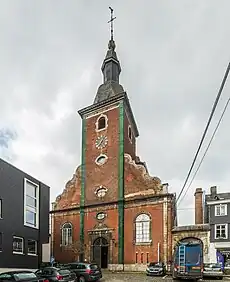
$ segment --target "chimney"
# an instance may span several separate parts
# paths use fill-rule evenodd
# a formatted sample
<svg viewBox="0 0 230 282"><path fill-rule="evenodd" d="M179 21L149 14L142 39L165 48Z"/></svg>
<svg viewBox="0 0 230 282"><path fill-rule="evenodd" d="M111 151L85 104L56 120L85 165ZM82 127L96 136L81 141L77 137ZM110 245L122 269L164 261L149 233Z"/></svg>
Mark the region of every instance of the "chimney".
<svg viewBox="0 0 230 282"><path fill-rule="evenodd" d="M217 186L213 186L210 188L210 192L211 196L215 196L217 193Z"/></svg>
<svg viewBox="0 0 230 282"><path fill-rule="evenodd" d="M194 193L195 199L195 224L203 224L203 193L202 188L196 188L195 195Z"/></svg>

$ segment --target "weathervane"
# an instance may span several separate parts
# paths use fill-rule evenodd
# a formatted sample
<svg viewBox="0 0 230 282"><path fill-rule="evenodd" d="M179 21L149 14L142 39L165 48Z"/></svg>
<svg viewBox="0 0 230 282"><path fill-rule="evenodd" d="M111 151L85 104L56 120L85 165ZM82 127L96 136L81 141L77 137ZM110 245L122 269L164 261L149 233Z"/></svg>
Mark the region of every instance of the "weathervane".
<svg viewBox="0 0 230 282"><path fill-rule="evenodd" d="M111 24L111 41L113 41L113 22L116 18L117 17L113 17L113 10L110 6L109 8L111 12L111 19L107 22Z"/></svg>

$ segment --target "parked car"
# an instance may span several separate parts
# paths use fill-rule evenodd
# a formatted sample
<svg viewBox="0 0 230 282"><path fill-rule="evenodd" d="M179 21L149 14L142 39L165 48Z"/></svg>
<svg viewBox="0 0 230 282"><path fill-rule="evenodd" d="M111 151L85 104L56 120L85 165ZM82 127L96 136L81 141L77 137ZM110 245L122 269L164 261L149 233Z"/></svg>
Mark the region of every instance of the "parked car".
<svg viewBox="0 0 230 282"><path fill-rule="evenodd" d="M77 277L79 282L86 282L97 281L102 278L102 274L101 269L98 265L94 263L80 262L74 262L66 265L66 267L75 273Z"/></svg>
<svg viewBox="0 0 230 282"><path fill-rule="evenodd" d="M223 278L223 272L220 264L216 263L206 263L204 264L203 277L206 278L211 277L215 278L220 279L222 280Z"/></svg>
<svg viewBox="0 0 230 282"><path fill-rule="evenodd" d="M1 273L0 274L0 282L12 282L16 281L25 282L50 282L46 279L40 278L38 278L34 272L25 270L26 271L22 270L18 271L9 271Z"/></svg>
<svg viewBox="0 0 230 282"><path fill-rule="evenodd" d="M37 277L45 279L49 282L59 281L60 282L75 282L77 281L76 276L76 274L67 269L62 268L64 269L53 267L45 267L45 268L38 270L34 273L38 276Z"/></svg>
<svg viewBox="0 0 230 282"><path fill-rule="evenodd" d="M166 267L164 263L160 262L150 262L148 266L147 265L146 274L148 276L162 276L166 275Z"/></svg>

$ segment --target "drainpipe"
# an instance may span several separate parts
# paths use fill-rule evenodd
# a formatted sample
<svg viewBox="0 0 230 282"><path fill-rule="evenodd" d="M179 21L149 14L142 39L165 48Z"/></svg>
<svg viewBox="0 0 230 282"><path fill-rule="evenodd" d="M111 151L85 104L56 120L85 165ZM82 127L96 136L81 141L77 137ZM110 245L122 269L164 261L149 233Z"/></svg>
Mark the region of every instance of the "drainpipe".
<svg viewBox="0 0 230 282"><path fill-rule="evenodd" d="M157 252L158 254L158 264L160 261L160 242L158 242Z"/></svg>

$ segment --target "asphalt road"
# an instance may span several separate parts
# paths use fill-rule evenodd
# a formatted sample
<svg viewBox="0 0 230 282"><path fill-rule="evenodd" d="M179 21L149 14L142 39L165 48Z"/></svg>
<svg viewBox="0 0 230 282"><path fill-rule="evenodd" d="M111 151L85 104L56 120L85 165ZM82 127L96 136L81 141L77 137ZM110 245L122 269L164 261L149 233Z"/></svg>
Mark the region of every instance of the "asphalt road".
<svg viewBox="0 0 230 282"><path fill-rule="evenodd" d="M134 273L104 273L101 282L122 282L126 281L135 282L158 282L169 282L174 281L171 279L173 278L169 276L161 277L151 277L144 275L146 274ZM220 281L218 280L210 280L206 279L203 281L207 282L210 281L214 282L215 281ZM230 281L229 278L224 278L223 281Z"/></svg>

